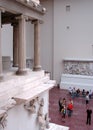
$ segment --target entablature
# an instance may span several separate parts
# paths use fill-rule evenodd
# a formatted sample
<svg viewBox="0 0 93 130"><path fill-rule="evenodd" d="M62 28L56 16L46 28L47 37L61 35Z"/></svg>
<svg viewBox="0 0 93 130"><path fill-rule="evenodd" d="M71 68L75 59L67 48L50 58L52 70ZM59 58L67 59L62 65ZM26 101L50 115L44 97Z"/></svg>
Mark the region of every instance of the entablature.
<svg viewBox="0 0 93 130"><path fill-rule="evenodd" d="M5 23L6 19L10 19L9 18L11 19L8 21L12 21L10 20L16 16L20 15L21 14L27 17L31 20L37 19L42 21L43 18L41 17L45 14L46 10L46 9L39 4L38 3L35 7L33 3L33 2L30 1L29 3L21 0L3 0L5 1L1 0L0 3L0 9L2 13L2 16L4 20L3 20Z"/></svg>

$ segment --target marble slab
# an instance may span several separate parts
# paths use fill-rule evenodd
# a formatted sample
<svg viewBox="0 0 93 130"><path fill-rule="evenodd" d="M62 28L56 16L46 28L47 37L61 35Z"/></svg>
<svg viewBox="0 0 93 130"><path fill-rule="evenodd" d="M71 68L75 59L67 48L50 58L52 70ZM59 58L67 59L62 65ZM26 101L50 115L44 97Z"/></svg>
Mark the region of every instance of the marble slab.
<svg viewBox="0 0 93 130"><path fill-rule="evenodd" d="M48 129L45 130L69 130L69 127L60 125L54 123L50 123L50 128Z"/></svg>

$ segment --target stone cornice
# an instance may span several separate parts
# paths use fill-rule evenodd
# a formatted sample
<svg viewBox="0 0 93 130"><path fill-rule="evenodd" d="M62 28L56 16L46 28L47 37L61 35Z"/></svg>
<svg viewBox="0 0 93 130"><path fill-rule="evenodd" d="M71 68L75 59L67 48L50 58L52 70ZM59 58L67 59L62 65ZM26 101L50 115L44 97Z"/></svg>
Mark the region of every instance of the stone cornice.
<svg viewBox="0 0 93 130"><path fill-rule="evenodd" d="M25 6L30 8L35 11L42 13L40 14L45 14L46 13L46 9L39 4L36 3L32 1L22 0L15 0L18 2L23 5L25 5Z"/></svg>
<svg viewBox="0 0 93 130"><path fill-rule="evenodd" d="M81 58L83 59L79 58L64 58L63 61L74 61L87 62L93 62L93 59L87 59Z"/></svg>
<svg viewBox="0 0 93 130"><path fill-rule="evenodd" d="M34 8L36 7L31 7L31 4L29 7L29 4L25 3L23 4L17 1L20 1L18 0L7 0L9 1L5 0L4 1L0 1L0 9L3 15L2 14L3 18L5 24L7 21L6 21L8 18L7 15L8 17L9 15L9 19L10 17L9 21L11 22L11 19L13 22L13 19L10 18L11 16L15 17L17 15L23 14L23 15L28 17L28 20L31 20L38 19L42 21L45 10L44 12L45 7L44 9L40 4L40 8L38 7ZM42 11L40 9L41 7ZM6 20L6 17L7 17L7 18Z"/></svg>

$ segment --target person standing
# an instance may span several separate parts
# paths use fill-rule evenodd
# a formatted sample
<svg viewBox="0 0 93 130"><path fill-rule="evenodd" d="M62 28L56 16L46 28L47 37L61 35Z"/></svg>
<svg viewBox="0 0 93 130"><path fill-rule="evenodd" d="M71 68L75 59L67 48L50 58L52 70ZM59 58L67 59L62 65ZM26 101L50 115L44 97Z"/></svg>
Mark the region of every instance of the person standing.
<svg viewBox="0 0 93 130"><path fill-rule="evenodd" d="M87 119L86 124L92 125L91 124L91 118L92 110L89 108L88 107L86 113L87 111Z"/></svg>
<svg viewBox="0 0 93 130"><path fill-rule="evenodd" d="M62 115L62 119L64 123L65 122L66 112L66 106L64 105L61 111Z"/></svg>
<svg viewBox="0 0 93 130"><path fill-rule="evenodd" d="M63 98L64 99L60 98L58 103L59 105L59 109L60 113L61 111L64 107L64 104L66 107L66 100L67 99Z"/></svg>
<svg viewBox="0 0 93 130"><path fill-rule="evenodd" d="M89 91L89 98L90 100L93 93L91 89Z"/></svg>
<svg viewBox="0 0 93 130"><path fill-rule="evenodd" d="M86 108L88 106L89 102L89 91L87 91L86 94Z"/></svg>
<svg viewBox="0 0 93 130"><path fill-rule="evenodd" d="M58 102L59 106L59 111L60 113L63 107L62 104L62 98L60 98Z"/></svg>
<svg viewBox="0 0 93 130"><path fill-rule="evenodd" d="M67 107L68 117L71 117L73 110L73 100L69 100L71 101L69 102Z"/></svg>

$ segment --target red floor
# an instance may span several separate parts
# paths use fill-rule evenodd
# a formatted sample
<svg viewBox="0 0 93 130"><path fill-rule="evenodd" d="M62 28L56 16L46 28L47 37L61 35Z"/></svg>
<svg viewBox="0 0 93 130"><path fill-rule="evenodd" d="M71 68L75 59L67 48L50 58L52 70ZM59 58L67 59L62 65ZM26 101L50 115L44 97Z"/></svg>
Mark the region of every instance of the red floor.
<svg viewBox="0 0 93 130"><path fill-rule="evenodd" d="M63 90L56 87L54 87L54 88L50 90L49 97L49 115L51 119L50 122L55 123L61 125L67 126L70 127L70 130L93 130L93 99L91 99L89 105L91 105L92 111L92 118L91 125L86 125L86 108L85 99L81 97L77 97L73 99L74 103L74 108L73 113L71 117L68 117L66 114L65 122L63 122L62 117L60 111L59 113L58 101L60 97L64 98L65 96L67 103L71 97L69 96L71 95L69 95L67 90Z"/></svg>

